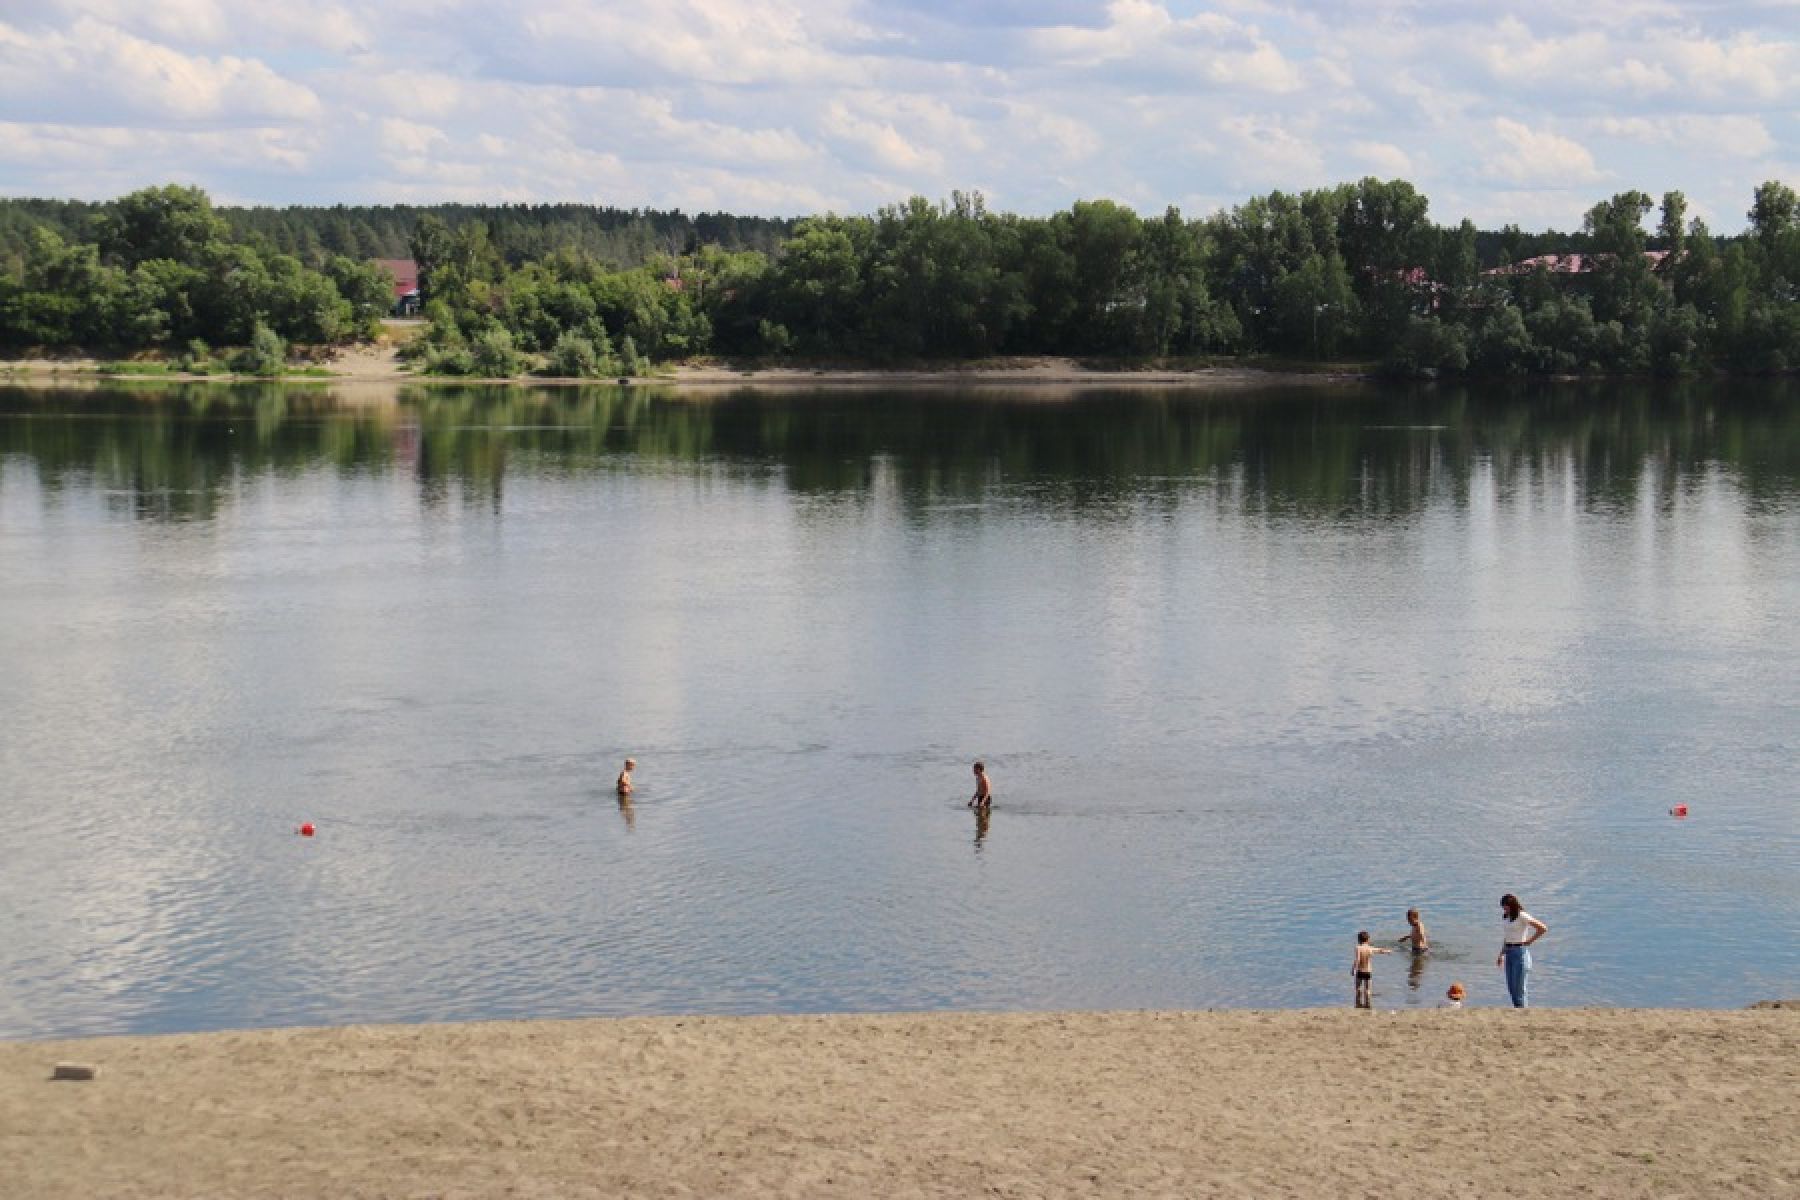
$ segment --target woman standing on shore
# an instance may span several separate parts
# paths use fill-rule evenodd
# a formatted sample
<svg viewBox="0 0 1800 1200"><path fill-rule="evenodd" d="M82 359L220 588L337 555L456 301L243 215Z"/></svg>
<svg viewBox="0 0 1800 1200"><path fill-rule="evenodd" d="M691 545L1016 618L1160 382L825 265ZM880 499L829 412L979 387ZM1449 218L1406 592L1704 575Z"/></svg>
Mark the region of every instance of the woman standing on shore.
<svg viewBox="0 0 1800 1200"><path fill-rule="evenodd" d="M1532 964L1528 947L1549 931L1547 925L1525 912L1516 896L1509 893L1500 898L1503 917L1503 945L1495 964L1504 969L1507 986L1514 1008L1527 1007L1527 976Z"/></svg>

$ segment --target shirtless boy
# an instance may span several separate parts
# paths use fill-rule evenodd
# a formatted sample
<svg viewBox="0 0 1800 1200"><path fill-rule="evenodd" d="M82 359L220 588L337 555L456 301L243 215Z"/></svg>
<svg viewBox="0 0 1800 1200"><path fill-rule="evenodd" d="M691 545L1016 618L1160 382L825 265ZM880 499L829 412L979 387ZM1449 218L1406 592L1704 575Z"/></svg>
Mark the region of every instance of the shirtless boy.
<svg viewBox="0 0 1800 1200"><path fill-rule="evenodd" d="M1411 951L1414 955L1422 955L1428 953L1430 949L1429 937L1417 909L1408 909L1406 916L1410 926L1410 933L1402 936L1399 941L1410 943Z"/></svg>
<svg viewBox="0 0 1800 1200"><path fill-rule="evenodd" d="M634 791L631 772L636 768L635 760L628 758L624 761L624 766L616 781L616 791L621 796L631 795Z"/></svg>
<svg viewBox="0 0 1800 1200"><path fill-rule="evenodd" d="M1372 954L1391 954L1390 950L1369 945L1370 933L1361 930L1358 934L1353 963L1353 974L1355 981L1355 1008L1372 1008L1370 991L1372 979Z"/></svg>
<svg viewBox="0 0 1800 1200"><path fill-rule="evenodd" d="M985 771L984 762L976 761L972 767L976 782L976 791L968 803L968 807L985 809L991 806L992 799L991 786Z"/></svg>

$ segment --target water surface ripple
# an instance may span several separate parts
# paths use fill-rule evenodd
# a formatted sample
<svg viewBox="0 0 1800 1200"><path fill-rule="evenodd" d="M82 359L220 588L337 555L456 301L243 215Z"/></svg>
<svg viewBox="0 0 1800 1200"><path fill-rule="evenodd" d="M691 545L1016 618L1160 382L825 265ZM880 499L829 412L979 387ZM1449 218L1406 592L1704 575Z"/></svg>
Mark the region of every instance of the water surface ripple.
<svg viewBox="0 0 1800 1200"><path fill-rule="evenodd" d="M1346 1003L1355 930L1397 939L1408 905L1424 909L1441 950L1415 972L1398 957L1378 963L1378 1004L1433 1004L1455 977L1483 1004L1500 1003L1495 900L1510 889L1553 926L1532 981L1539 1003L1734 1006L1800 989L1800 398L1790 384L1471 391L1342 388L1242 393L655 395L641 389L408 391L371 398L300 389L0 390L0 1037L142 1032L285 1024L676 1012L1267 1006ZM974 757L990 763L1000 803L984 824L962 806ZM610 781L626 753L639 759L640 795L622 809Z"/></svg>

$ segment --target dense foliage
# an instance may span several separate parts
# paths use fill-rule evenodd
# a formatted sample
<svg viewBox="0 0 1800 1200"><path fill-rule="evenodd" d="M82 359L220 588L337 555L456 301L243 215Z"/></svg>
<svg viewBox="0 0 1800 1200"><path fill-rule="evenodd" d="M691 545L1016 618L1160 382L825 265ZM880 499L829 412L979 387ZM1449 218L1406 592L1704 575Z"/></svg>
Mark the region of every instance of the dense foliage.
<svg viewBox="0 0 1800 1200"><path fill-rule="evenodd" d="M310 266L293 256L235 238L202 191L171 185L133 193L82 217L79 234L58 230L59 221L30 222L31 207L18 202L3 210L0 270L0 345L105 348L180 347L199 339L251 348L255 373L270 373L269 354L286 340L327 344L367 334L392 303L392 278L367 261L336 254Z"/></svg>
<svg viewBox="0 0 1800 1200"><path fill-rule="evenodd" d="M794 220L705 213L692 216L678 211L632 210L577 204L509 205L444 204L427 206L360 206L218 207L215 211L234 239L252 242L270 252L290 255L315 268L337 255L359 260L408 257L414 229L427 214L453 228L478 223L486 228L489 240L505 261L514 266L565 249L615 268L639 267L658 254L675 255L707 245L772 253L792 232ZM68 241L82 241L110 206L76 201L21 199L0 201L0 262L18 254L31 227L47 226Z"/></svg>
<svg viewBox="0 0 1800 1200"><path fill-rule="evenodd" d="M1234 353L1380 361L1396 373L1678 373L1715 366L1763 371L1800 368L1800 204L1792 188L1771 181L1755 191L1745 234L1720 239L1688 215L1680 192L1664 195L1654 233L1644 223L1659 206L1643 192L1625 192L1593 206L1577 234L1485 233L1429 221L1426 198L1405 182L1368 180L1324 190L1270 194L1197 221L1172 210L1148 219L1110 201L1081 202L1043 219L991 213L977 194L937 204L918 198L867 217L816 217L788 225L586 209L252 210L268 224L287 213L416 213L406 245L419 267L430 326L415 351L434 372L493 376L533 368L575 377L633 373L641 362L710 354L871 360L1053 353L1139 359ZM18 343L103 340L83 322L98 311L110 336L132 345L200 336L238 343L260 318L277 335L305 342L345 337L354 323L325 321L328 283L343 301L356 286L348 256L304 260L274 251L266 233L231 242L199 194L164 188L127 197L85 216L93 241L71 242L53 232L76 218L49 201L0 205L0 338ZM636 261L591 240L613 217L668 227ZM187 296L138 325L131 297ZM97 307L81 301L105 272L124 301ZM1523 268L1514 264L1546 252L1571 256Z"/></svg>

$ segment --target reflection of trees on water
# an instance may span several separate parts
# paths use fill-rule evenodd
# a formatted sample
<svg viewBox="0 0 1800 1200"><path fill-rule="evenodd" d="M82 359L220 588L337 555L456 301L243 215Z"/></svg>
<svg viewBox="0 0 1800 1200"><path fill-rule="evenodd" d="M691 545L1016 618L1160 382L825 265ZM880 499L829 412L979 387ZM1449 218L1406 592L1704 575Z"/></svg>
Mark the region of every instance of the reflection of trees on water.
<svg viewBox="0 0 1800 1200"><path fill-rule="evenodd" d="M1307 389L1197 395L1168 392L1085 392L1068 399L999 392L777 394L762 392L680 397L635 386L552 389L407 387L366 401L324 388L201 385L0 392L0 455L30 462L47 492L100 485L145 519L208 519L249 479L327 469L346 475L403 472L414 478L422 506L500 508L506 472L580 474L648 464L695 467L841 503L868 500L879 488L919 521L944 504L1002 500L1077 511L1094 520L1188 502L1201 486L1222 506L1267 514L1349 519L1405 515L1432 503L1466 503L1477 478L1504 499L1530 487L1572 487L1585 506L1616 508L1671 503L1717 468L1726 469L1754 503L1790 492L1800 468L1799 387L1790 381L1521 386L1511 388Z"/></svg>

